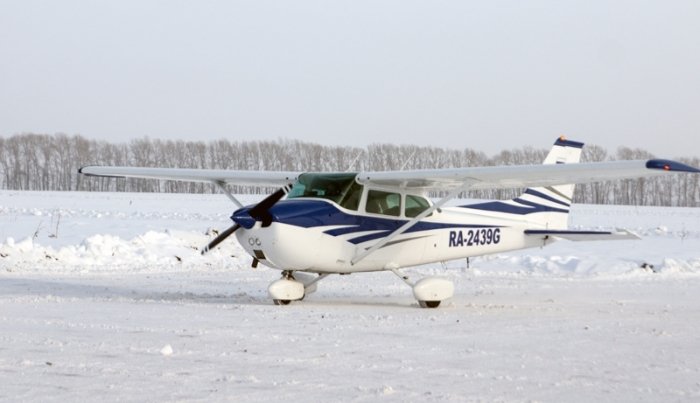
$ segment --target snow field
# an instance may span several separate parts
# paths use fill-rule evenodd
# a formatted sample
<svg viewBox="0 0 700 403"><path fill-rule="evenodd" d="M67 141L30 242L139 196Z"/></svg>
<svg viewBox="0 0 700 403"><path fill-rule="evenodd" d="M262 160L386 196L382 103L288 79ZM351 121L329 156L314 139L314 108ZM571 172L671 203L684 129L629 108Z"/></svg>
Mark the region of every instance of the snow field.
<svg viewBox="0 0 700 403"><path fill-rule="evenodd" d="M224 196L132 194L0 192L0 401L118 400L235 401L696 401L700 396L700 209L576 206L570 224L583 228L625 227L645 236L637 242L558 243L539 249L473 259L469 263L457 261L406 270L413 278L440 273L456 282L456 298L437 310L418 309L409 289L389 272L333 276L319 283L319 290L301 302L285 307L272 306L265 289L280 273L267 268L250 269L250 258L231 240L205 258L195 249L208 241L207 229L228 227L232 205ZM655 265L653 270L639 267L645 262Z"/></svg>

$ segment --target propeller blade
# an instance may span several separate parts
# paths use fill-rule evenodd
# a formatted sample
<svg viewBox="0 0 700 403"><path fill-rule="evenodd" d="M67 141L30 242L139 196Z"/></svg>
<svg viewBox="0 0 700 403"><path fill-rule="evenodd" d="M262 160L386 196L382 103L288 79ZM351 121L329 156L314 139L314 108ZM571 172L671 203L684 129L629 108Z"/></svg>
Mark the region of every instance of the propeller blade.
<svg viewBox="0 0 700 403"><path fill-rule="evenodd" d="M235 224L227 229L216 237L203 248L201 254L203 255L207 253L214 248L220 243L234 233L241 225Z"/></svg>
<svg viewBox="0 0 700 403"><path fill-rule="evenodd" d="M269 212L269 209L283 197L287 192L290 185L288 185L279 189L268 196L256 205L248 210L248 215L253 218L262 222L262 226L266 227L270 225L272 221L272 216ZM220 234L205 246L202 250L201 254L204 255L214 248L220 243L234 233L234 232L242 226L236 222L234 225Z"/></svg>
<svg viewBox="0 0 700 403"><path fill-rule="evenodd" d="M258 220L262 222L262 226L266 227L270 225L272 221L272 217L270 213L269 214L269 209L281 199L285 195L287 191L287 186L279 189L267 197L249 210L249 215Z"/></svg>

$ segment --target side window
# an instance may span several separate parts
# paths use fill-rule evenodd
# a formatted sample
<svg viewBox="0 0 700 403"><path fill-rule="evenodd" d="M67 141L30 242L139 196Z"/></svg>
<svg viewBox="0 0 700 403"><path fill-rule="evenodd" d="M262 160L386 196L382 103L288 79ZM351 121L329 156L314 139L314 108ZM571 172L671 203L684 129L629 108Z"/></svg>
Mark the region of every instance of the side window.
<svg viewBox="0 0 700 403"><path fill-rule="evenodd" d="M397 193L393 193L381 191L371 190L368 193L366 207L366 212L369 213L379 214L395 216L399 216L401 209L401 195Z"/></svg>
<svg viewBox="0 0 700 403"><path fill-rule="evenodd" d="M428 209L430 205L426 199L422 197L413 195L407 195L405 203L405 217L412 218L417 216L424 211Z"/></svg>

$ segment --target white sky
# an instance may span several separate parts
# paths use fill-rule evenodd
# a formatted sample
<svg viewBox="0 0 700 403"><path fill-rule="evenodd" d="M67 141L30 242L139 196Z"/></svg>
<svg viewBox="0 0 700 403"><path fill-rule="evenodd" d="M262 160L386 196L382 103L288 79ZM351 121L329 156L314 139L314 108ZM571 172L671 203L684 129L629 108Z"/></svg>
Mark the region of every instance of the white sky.
<svg viewBox="0 0 700 403"><path fill-rule="evenodd" d="M365 145L377 142L477 149L489 153L525 145L547 148L558 135L605 146L611 151L622 145L644 148L662 157L700 156L700 1L244 1L28 1L0 0L0 137L24 132L81 134L87 137L117 141L140 137L190 139L297 139L331 145Z"/></svg>

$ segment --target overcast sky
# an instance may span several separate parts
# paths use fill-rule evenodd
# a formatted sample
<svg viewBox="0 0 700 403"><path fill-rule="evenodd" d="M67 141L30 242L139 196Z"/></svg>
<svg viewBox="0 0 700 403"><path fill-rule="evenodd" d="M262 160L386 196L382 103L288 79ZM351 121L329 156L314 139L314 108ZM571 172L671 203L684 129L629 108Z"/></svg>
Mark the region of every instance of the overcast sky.
<svg viewBox="0 0 700 403"><path fill-rule="evenodd" d="M331 145L365 146L377 142L477 149L489 153L522 146L548 147L559 134L614 150L621 145L644 148L662 157L700 156L700 1L306 1L20 1L0 0L0 137L24 132L81 134L89 138L118 141L142 137L184 139L297 139Z"/></svg>

